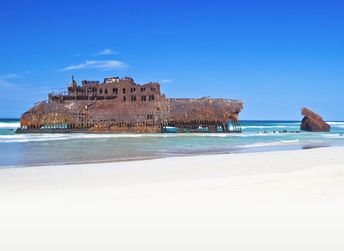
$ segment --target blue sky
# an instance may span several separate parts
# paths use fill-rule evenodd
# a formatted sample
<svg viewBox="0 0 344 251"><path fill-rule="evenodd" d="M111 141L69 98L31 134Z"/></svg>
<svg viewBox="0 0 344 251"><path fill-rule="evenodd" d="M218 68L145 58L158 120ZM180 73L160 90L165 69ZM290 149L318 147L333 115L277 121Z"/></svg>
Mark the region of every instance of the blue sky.
<svg viewBox="0 0 344 251"><path fill-rule="evenodd" d="M201 97L206 96L242 99L245 105L240 119L301 119L300 106L306 106L318 112L327 120L344 120L344 3L340 1L263 1L95 1L27 1L5 0L0 2L0 117L18 117L37 101L46 99L47 93L65 87L73 74L78 82L83 79L100 80L108 76L132 76L138 84L153 81L161 82L161 89L169 97Z"/></svg>

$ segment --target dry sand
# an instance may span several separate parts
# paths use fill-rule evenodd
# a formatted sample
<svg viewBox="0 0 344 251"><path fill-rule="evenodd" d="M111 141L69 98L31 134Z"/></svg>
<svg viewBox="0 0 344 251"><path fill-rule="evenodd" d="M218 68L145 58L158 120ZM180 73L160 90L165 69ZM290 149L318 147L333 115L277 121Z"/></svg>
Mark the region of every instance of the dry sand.
<svg viewBox="0 0 344 251"><path fill-rule="evenodd" d="M184 157L114 163L34 167L7 169L0 169L0 250L165 250L344 250L344 148L321 148L307 150Z"/></svg>

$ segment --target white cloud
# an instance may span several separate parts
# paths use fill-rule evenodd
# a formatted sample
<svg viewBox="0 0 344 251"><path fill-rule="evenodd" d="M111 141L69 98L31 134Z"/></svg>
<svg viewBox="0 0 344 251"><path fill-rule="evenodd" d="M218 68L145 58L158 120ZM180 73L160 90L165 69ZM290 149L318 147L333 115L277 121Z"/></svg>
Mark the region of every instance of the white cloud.
<svg viewBox="0 0 344 251"><path fill-rule="evenodd" d="M65 67L66 68L61 69L61 71L77 70L84 69L97 69L107 71L107 70L122 69L127 67L127 66L124 62L113 60L89 60L77 65L73 65Z"/></svg>
<svg viewBox="0 0 344 251"><path fill-rule="evenodd" d="M171 79L164 79L160 81L162 84L171 83L174 81Z"/></svg>
<svg viewBox="0 0 344 251"><path fill-rule="evenodd" d="M105 48L107 49L104 49L96 54L97 55L114 55L119 53L117 52L116 52L111 49Z"/></svg>
<svg viewBox="0 0 344 251"><path fill-rule="evenodd" d="M17 78L19 77L18 74L6 74L8 75L0 76L0 79L7 79L5 80Z"/></svg>
<svg viewBox="0 0 344 251"><path fill-rule="evenodd" d="M19 85L12 83L11 79L12 80L20 77L19 76L18 74L9 74L1 76L0 77L0 87L16 87Z"/></svg>
<svg viewBox="0 0 344 251"><path fill-rule="evenodd" d="M0 87L13 87L16 85L4 79L1 79L0 77Z"/></svg>

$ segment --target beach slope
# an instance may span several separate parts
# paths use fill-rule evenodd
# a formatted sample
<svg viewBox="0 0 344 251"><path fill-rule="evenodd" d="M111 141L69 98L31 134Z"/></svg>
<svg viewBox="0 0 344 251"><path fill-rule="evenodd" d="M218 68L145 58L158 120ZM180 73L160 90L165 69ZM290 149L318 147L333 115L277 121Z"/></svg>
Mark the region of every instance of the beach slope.
<svg viewBox="0 0 344 251"><path fill-rule="evenodd" d="M305 150L181 157L125 162L76 165L46 166L19 168L0 169L0 250L313 250L344 250L344 148L332 147Z"/></svg>

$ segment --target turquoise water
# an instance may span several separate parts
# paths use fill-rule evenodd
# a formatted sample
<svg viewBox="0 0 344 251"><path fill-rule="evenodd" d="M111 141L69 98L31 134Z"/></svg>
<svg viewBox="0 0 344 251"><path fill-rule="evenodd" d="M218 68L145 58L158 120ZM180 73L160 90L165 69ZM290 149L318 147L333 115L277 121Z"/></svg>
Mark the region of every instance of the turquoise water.
<svg viewBox="0 0 344 251"><path fill-rule="evenodd" d="M320 133L298 132L300 123L296 121L241 121L242 129L242 134L213 134L209 133L185 134L106 134L102 133L96 134L73 133L67 134L15 134L15 130L19 125L19 121L15 119L0 119L0 167L55 164L96 162L105 161L115 161L185 155L193 155L219 153L234 153L258 151L265 151L291 149L304 149L316 147L339 146L344 146L344 122L329 122L332 128L330 133Z"/></svg>

